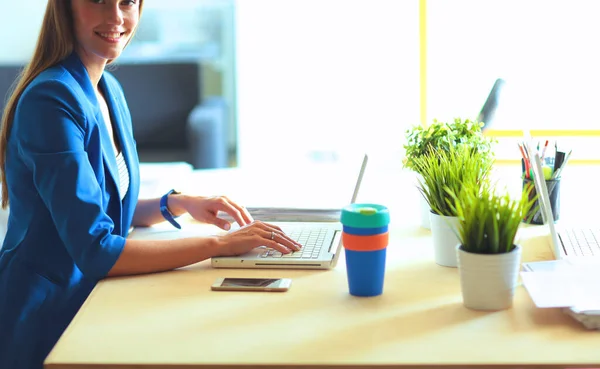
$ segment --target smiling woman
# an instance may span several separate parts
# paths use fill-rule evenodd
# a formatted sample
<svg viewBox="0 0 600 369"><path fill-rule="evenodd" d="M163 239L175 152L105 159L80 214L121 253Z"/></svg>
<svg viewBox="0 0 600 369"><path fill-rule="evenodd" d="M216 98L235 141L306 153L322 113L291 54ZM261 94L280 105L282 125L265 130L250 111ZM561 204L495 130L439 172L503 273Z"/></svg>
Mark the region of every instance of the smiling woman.
<svg viewBox="0 0 600 369"><path fill-rule="evenodd" d="M77 190L77 182L89 189L100 185L94 181L101 172L93 152L84 152L77 142L88 118L81 119L93 105L78 98L79 94L95 97L109 127L113 128L104 95L119 95L117 83L108 77L99 84L105 64L119 56L137 26L141 4L134 1L110 1L97 3L85 0L49 0L47 5L41 29L32 59L23 71L3 113L0 140L0 171L2 182L2 204L4 208L11 202L9 224L3 247L0 251L0 312L0 368L41 368L43 360L102 274L106 274L123 249L122 231L119 225L111 235L111 229L118 219L109 208L99 213L88 206L99 201L109 203L107 191ZM130 173L134 179L129 187L129 203L136 201L139 184L135 160L131 153L127 159ZM77 213L78 231L73 231L73 219L65 211L68 207ZM112 143L117 131L124 138L128 127L109 129ZM124 208L126 228L132 215L125 200ZM94 261L80 257L82 252L93 256ZM75 243L88 247L85 251L76 249ZM102 237L96 251L94 238ZM128 146L124 139L122 147ZM115 34L105 37L107 32ZM117 105L113 109L123 109Z"/></svg>
<svg viewBox="0 0 600 369"><path fill-rule="evenodd" d="M225 196L204 197L186 195L174 190L167 191L161 198L139 199L140 183L139 161L132 131L132 121L122 88L113 75L105 71L105 66L121 55L137 28L143 1L49 0L33 57L20 76L3 113L0 135L0 172L2 184L2 208L10 207L7 232L0 255L0 368L23 369L42 369L43 361L99 280L107 277L165 271L196 263L215 256L243 254L263 244L286 254L301 247L276 226L254 221L246 209ZM135 240L127 238L130 227L153 225L166 220L177 227L176 217L186 213L198 221L229 230L230 221L217 216L225 213L241 226L238 230L220 235L172 240Z"/></svg>

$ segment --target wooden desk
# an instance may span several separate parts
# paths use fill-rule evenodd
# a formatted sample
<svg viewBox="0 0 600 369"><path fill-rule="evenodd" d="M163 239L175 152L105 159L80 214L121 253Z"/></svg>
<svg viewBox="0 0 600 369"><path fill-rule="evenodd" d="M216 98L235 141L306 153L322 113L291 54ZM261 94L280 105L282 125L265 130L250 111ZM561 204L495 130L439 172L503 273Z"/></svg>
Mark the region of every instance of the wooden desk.
<svg viewBox="0 0 600 369"><path fill-rule="evenodd" d="M417 215L416 195L389 196L413 188L408 180L391 175L365 182L365 192L373 194L372 198L378 201L379 191L373 191L385 182L392 220L384 293L380 297L360 298L348 295L344 257L332 271L239 270L212 270L208 261L172 272L132 277L107 279L99 284L46 360L46 369L107 368L221 368L271 366L324 368L328 367L439 368L453 366L462 368L503 367L559 368L600 366L600 334L589 331L557 309L537 309L522 286L517 289L513 308L496 312L479 312L463 308L457 269L441 267L434 263L429 231L419 228ZM293 279L292 289L285 293L211 292L209 288L216 277L287 277ZM527 228L523 240L525 261L551 258L550 251L541 238L532 239Z"/></svg>

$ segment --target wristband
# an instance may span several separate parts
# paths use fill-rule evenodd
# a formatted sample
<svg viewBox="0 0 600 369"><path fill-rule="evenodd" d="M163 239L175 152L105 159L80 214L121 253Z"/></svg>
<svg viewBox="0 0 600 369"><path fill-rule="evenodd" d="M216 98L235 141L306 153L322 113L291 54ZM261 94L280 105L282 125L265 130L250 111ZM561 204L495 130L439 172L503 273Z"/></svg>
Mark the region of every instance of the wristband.
<svg viewBox="0 0 600 369"><path fill-rule="evenodd" d="M168 207L168 196L172 194L179 194L179 192L178 192L173 189L161 197L160 202L160 211L163 217L171 224L175 227L179 229L181 229L181 225L180 224L176 222L175 217L176 218L170 211Z"/></svg>

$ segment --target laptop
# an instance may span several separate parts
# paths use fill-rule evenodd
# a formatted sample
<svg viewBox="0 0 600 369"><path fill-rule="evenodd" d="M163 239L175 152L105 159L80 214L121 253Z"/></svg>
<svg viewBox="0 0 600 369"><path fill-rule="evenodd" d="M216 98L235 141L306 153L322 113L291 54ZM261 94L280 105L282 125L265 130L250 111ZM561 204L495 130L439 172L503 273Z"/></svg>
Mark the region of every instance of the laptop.
<svg viewBox="0 0 600 369"><path fill-rule="evenodd" d="M547 187L543 175L542 164L541 159L537 150L532 150L531 145L528 145L529 153L533 153L533 161L532 165L534 173L534 181L538 197L538 201L542 215L544 225L549 227L551 248L556 259L562 259L586 257L600 257L600 230L582 226L577 228L571 227L564 227L555 224L550 204L551 204Z"/></svg>
<svg viewBox="0 0 600 369"><path fill-rule="evenodd" d="M341 240L342 226L339 221L333 222L291 221L287 222L270 222L277 225L288 235L303 245L303 249L285 255L275 250L265 247L254 248L251 252L238 256L214 257L210 261L214 268L268 268L291 269L331 269L335 267L340 253L342 244ZM355 203L368 160L368 156L364 155L358 176L349 203Z"/></svg>

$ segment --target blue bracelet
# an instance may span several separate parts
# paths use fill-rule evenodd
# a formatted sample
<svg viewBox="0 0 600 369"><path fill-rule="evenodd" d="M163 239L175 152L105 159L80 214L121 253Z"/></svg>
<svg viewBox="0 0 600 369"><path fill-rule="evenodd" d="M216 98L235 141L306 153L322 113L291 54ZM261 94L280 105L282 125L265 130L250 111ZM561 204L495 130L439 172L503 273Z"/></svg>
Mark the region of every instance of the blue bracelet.
<svg viewBox="0 0 600 369"><path fill-rule="evenodd" d="M179 194L179 192L178 192L173 189L161 197L160 202L160 210L163 217L171 224L175 227L179 229L181 229L181 228L180 224L175 221L175 216L169 211L168 206L168 196L171 194Z"/></svg>

